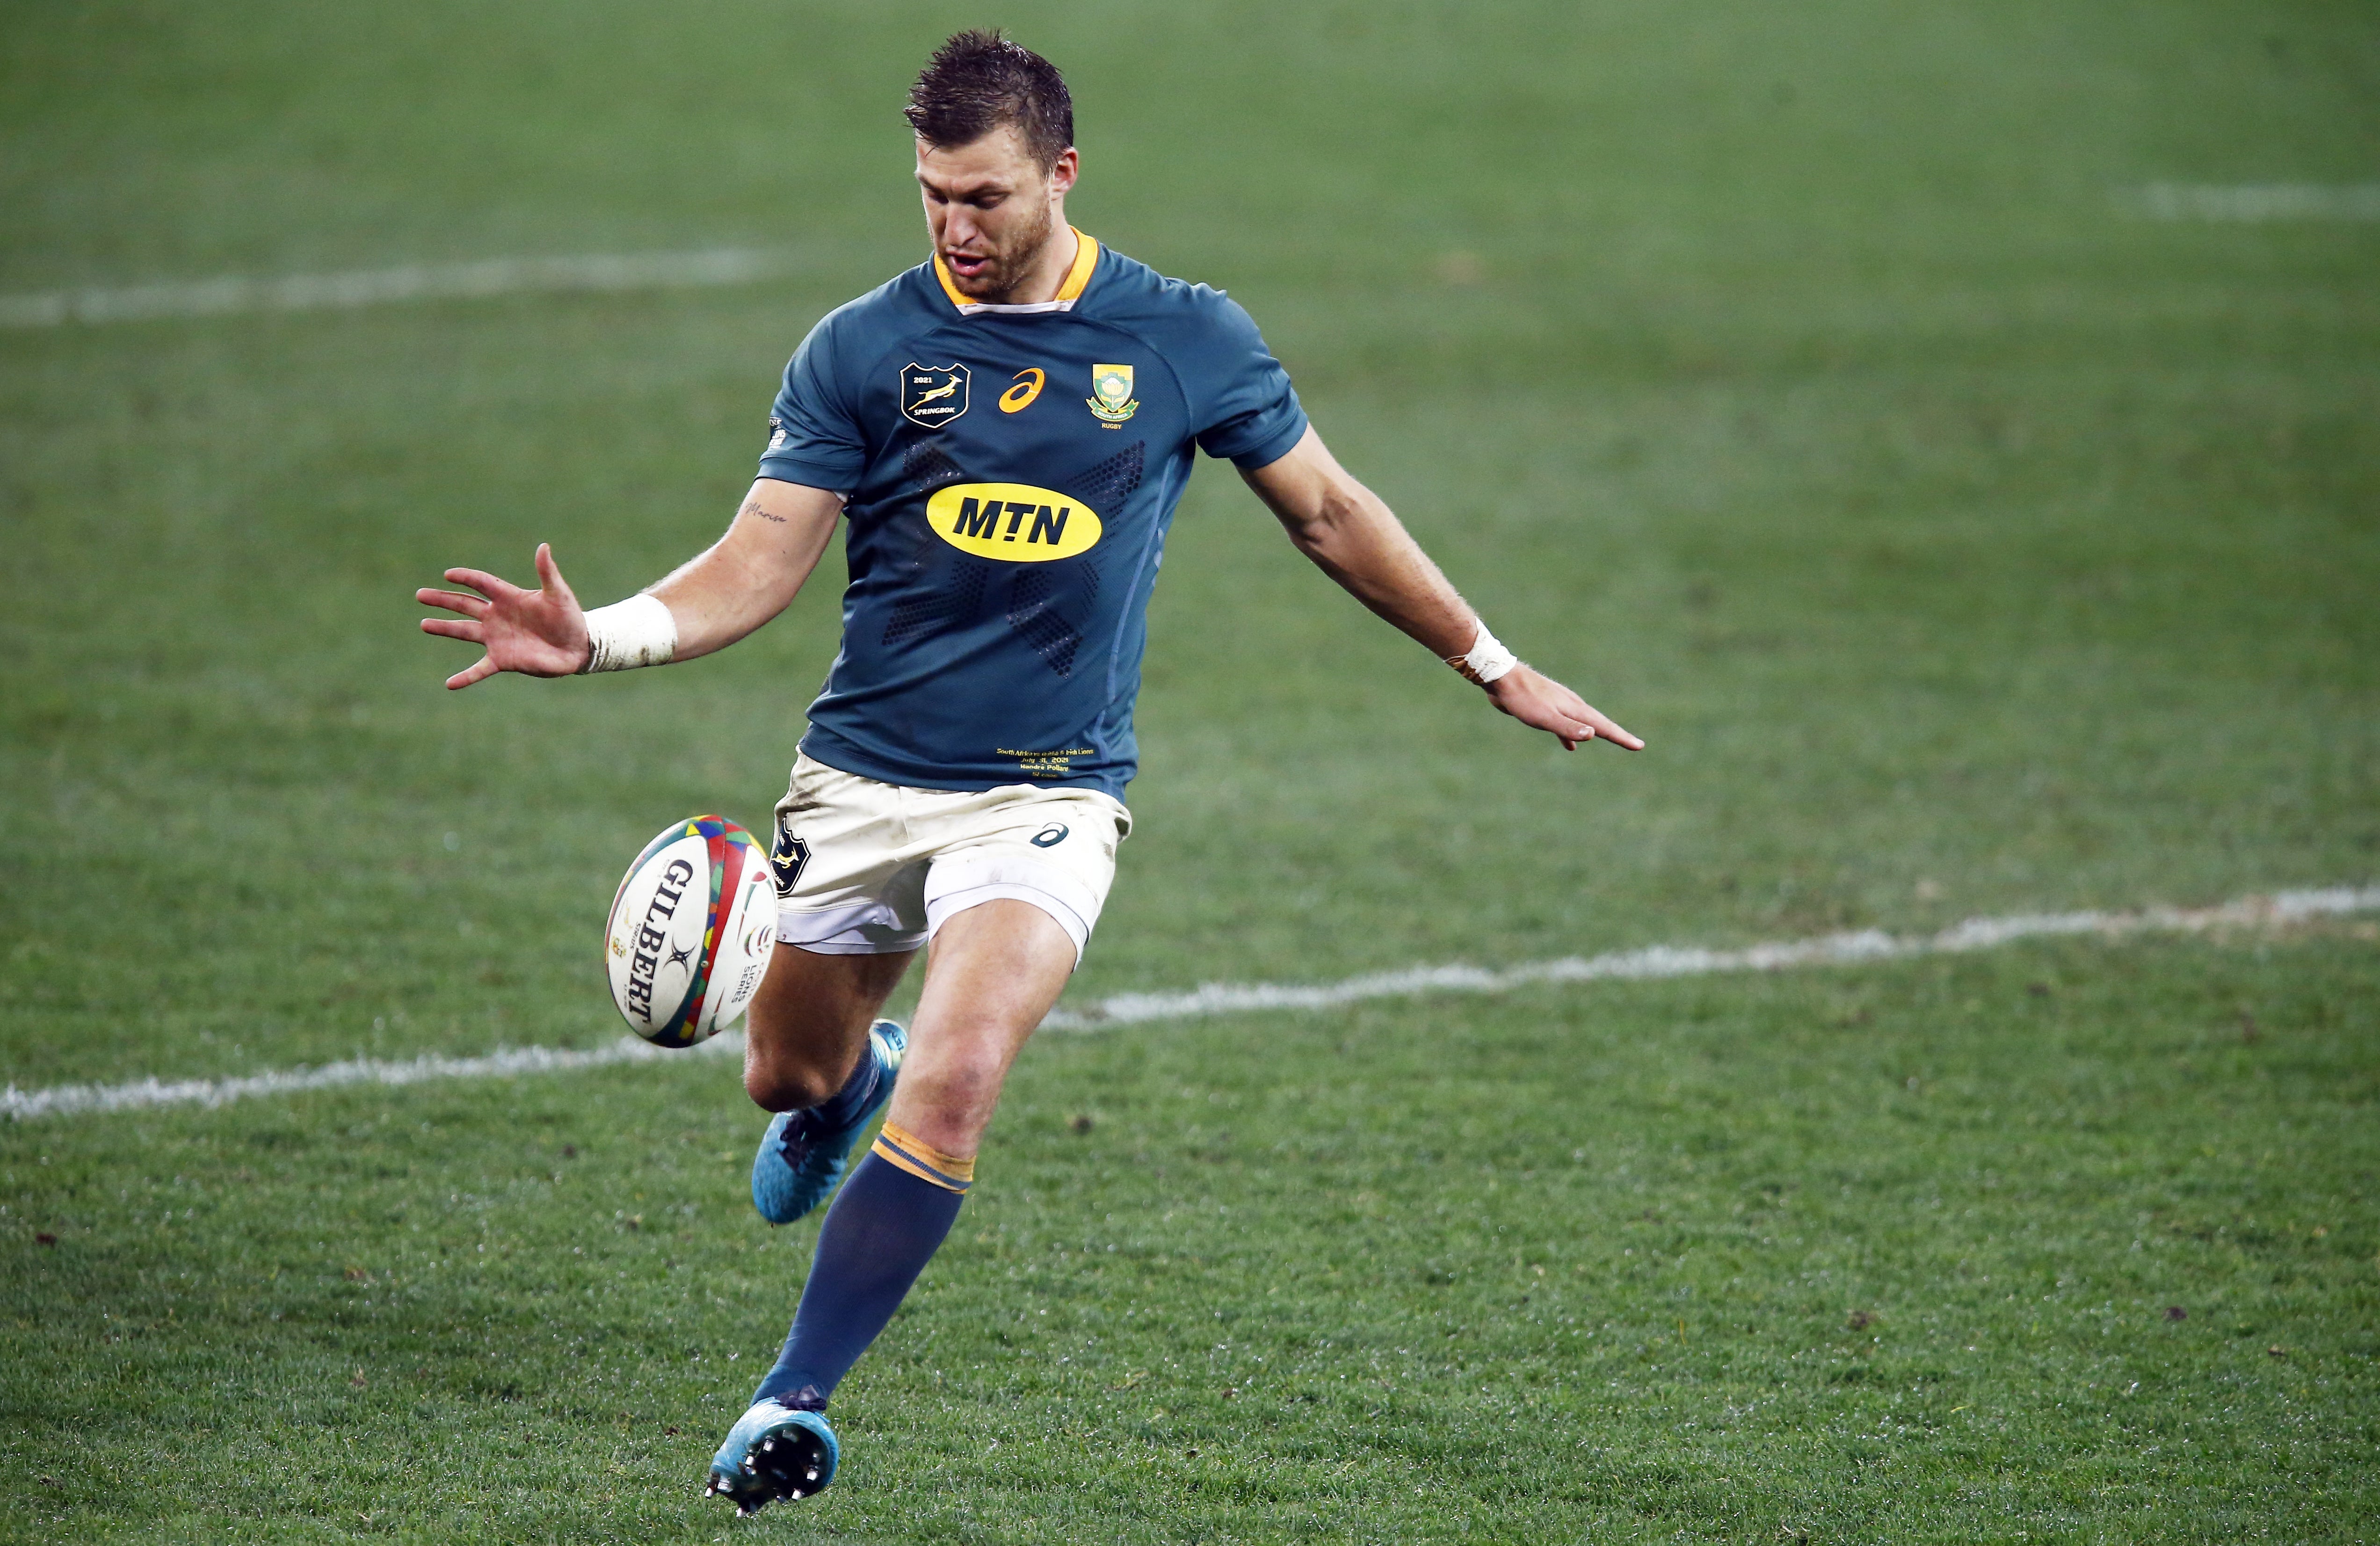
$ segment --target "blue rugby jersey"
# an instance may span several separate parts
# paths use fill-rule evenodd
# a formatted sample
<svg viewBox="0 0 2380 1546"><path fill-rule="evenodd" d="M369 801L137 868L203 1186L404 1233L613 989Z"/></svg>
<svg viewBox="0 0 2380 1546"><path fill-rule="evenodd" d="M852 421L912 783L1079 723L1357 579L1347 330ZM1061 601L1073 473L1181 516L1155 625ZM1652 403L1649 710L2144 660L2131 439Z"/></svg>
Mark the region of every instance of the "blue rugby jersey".
<svg viewBox="0 0 2380 1546"><path fill-rule="evenodd" d="M802 750L827 766L889 783L955 791L1012 784L1087 785L1119 797L1137 767L1133 719L1149 599L1164 540L1198 448L1252 469L1285 455L1307 427L1290 380L1244 309L1217 290L1168 278L1078 234L1078 253L1056 300L1025 307L975 304L953 287L936 259L822 319L787 366L759 475L848 495L843 646L810 714Z"/></svg>

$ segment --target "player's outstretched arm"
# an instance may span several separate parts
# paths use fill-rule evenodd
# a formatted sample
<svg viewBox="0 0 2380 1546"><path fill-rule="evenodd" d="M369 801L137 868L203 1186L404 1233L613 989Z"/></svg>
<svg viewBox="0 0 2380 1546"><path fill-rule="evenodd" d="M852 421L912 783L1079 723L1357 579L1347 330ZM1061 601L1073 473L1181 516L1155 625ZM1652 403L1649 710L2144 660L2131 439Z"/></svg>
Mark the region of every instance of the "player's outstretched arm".
<svg viewBox="0 0 2380 1546"><path fill-rule="evenodd" d="M1480 620L1382 501L1342 469L1310 427L1295 448L1268 466L1242 472L1245 479L1278 517L1298 549L1364 605L1444 659L1456 660L1470 652L1481 633ZM1482 687L1499 710L1557 737L1568 750L1587 740L1602 739L1628 750L1643 749L1644 742L1587 704L1571 689L1521 662Z"/></svg>
<svg viewBox="0 0 2380 1546"><path fill-rule="evenodd" d="M723 648L766 623L793 601L832 537L842 508L838 495L823 490L766 478L756 481L727 533L714 545L643 594L662 602L675 634L666 659L688 659ZM422 631L483 646L481 658L445 682L457 691L504 670L552 678L588 670L596 646L585 613L545 544L535 554L540 588L528 591L485 571L446 570L445 579L478 594L427 588L416 592L419 602L461 614L458 619L423 618Z"/></svg>

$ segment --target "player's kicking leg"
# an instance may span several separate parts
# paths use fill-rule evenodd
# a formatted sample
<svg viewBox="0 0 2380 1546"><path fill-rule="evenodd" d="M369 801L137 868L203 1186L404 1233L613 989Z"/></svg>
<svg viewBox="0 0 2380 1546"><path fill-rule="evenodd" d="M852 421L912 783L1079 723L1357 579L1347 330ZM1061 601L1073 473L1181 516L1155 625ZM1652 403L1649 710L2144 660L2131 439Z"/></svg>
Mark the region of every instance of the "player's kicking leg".
<svg viewBox="0 0 2380 1546"><path fill-rule="evenodd" d="M753 1101L776 1114L758 1148L750 1178L755 1209L771 1224L791 1224L823 1202L842 1178L856 1137L892 1097L905 1056L907 1036L900 1025L874 1018L917 951L879 954L820 954L781 942L748 1016L745 1085Z"/></svg>
<svg viewBox="0 0 2380 1546"><path fill-rule="evenodd" d="M748 1514L774 1499L809 1496L831 1483L840 1453L823 1412L836 1384L880 1332L952 1227L972 1178L977 1151L1015 1055L1055 1002L1077 961L1078 943L1049 912L1026 901L1003 898L974 905L947 918L933 936L923 994L883 1130L827 1212L808 1279L783 1352L711 1463L708 1486ZM844 966L819 972L856 989L846 1009L872 1015L883 996L864 1000L871 980ZM821 1056L805 1076L804 1093L820 1087L832 1065ZM819 959L885 961L885 956Z"/></svg>

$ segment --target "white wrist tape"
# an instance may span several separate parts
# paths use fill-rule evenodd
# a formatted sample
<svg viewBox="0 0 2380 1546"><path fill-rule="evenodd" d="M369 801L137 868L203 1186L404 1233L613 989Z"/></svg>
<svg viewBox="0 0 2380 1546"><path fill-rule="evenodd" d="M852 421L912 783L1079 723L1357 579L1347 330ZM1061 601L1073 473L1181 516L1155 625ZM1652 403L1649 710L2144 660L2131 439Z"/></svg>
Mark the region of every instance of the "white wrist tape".
<svg viewBox="0 0 2380 1546"><path fill-rule="evenodd" d="M1482 621L1471 648L1466 654L1448 657L1447 663L1470 681L1484 687L1504 676L1519 663L1513 653L1493 635Z"/></svg>
<svg viewBox="0 0 2380 1546"><path fill-rule="evenodd" d="M641 594L623 601L587 612L591 650L582 673L614 671L668 663L679 644L675 619L666 604L654 596Z"/></svg>

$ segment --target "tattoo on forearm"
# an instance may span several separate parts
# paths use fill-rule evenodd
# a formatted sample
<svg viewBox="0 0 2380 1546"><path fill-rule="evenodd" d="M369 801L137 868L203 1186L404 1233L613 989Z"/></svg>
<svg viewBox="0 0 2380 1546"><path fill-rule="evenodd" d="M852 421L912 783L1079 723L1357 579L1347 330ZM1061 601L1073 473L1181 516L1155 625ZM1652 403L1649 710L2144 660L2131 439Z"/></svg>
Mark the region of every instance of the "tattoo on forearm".
<svg viewBox="0 0 2380 1546"><path fill-rule="evenodd" d="M768 512L760 506L757 500L747 500L739 511L739 517L743 515L753 515L778 524L788 524L786 518Z"/></svg>

